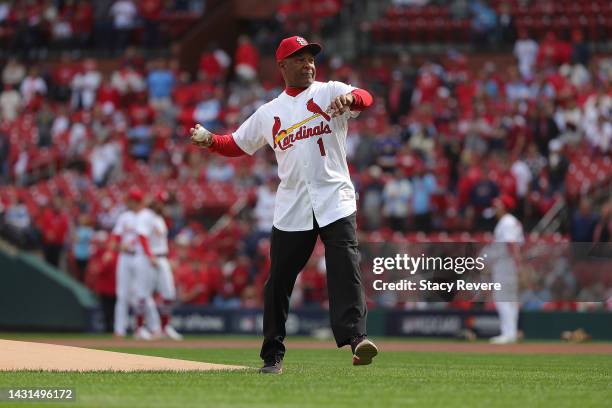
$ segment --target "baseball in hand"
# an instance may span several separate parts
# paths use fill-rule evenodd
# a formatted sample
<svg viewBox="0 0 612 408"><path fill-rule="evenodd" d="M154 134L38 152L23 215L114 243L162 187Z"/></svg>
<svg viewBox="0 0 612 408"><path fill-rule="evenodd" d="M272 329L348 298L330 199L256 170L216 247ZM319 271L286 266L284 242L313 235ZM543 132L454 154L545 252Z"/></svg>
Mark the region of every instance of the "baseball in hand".
<svg viewBox="0 0 612 408"><path fill-rule="evenodd" d="M195 127L190 129L190 133L192 144L203 147L209 147L212 143L213 137L212 133L199 124L196 124Z"/></svg>
<svg viewBox="0 0 612 408"><path fill-rule="evenodd" d="M337 96L331 103L327 110L328 113L331 113L331 116L334 117L340 116L346 112L350 111L350 107L354 100L354 96L350 93L345 94Z"/></svg>

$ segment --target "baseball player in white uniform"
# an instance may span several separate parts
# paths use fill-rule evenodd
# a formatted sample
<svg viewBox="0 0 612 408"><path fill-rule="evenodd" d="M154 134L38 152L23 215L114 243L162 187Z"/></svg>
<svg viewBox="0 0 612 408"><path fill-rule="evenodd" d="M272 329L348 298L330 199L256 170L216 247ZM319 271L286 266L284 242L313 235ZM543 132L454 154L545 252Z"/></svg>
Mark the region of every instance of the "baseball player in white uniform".
<svg viewBox="0 0 612 408"><path fill-rule="evenodd" d="M378 352L376 346L366 338L366 306L359 266L359 253L356 235L356 196L349 174L346 156L347 121L372 104L372 97L368 92L340 82L317 82L314 56L321 51L321 46L298 36L283 39L276 52L277 65L286 83L285 91L273 100L262 106L231 135L214 135L199 124L190 130L192 143L227 156L251 155L267 144L274 150L278 164L280 183L277 191L271 240L271 264L269 277L265 284L264 307L264 339L260 355L264 363L260 373L281 374L284 352L285 324L288 314L290 296L298 274L310 257L318 236L322 240L325 250L331 326L338 347L351 345L354 365L367 365Z"/></svg>
<svg viewBox="0 0 612 408"><path fill-rule="evenodd" d="M113 244L114 250L119 251L118 259L116 269L116 294L114 330L115 337L125 337L128 326L128 322L131 294L136 270L134 262L138 244L138 238L136 230L136 213L140 208L143 197L142 190L135 188L129 190L126 202L127 210L120 214L112 231Z"/></svg>
<svg viewBox="0 0 612 408"><path fill-rule="evenodd" d="M139 239L144 253L136 258L137 270L137 283L136 296L140 304L144 304L147 317L152 316L160 316L160 334L174 340L182 340L182 337L170 324L172 306L176 299L176 293L174 281L168 257L168 230L166 222L162 215L164 203L168 201L168 194L160 191L151 202L149 208L142 209L138 214L136 222ZM155 292L159 293L161 300L159 314L154 302L149 302ZM157 320L153 317L152 321Z"/></svg>
<svg viewBox="0 0 612 408"><path fill-rule="evenodd" d="M494 230L494 236L495 242L491 247L495 253L492 263L492 276L494 281L502 284L502 290L498 292L493 292L496 308L499 314L501 334L491 339L491 343L498 344L507 344L516 342L518 338L518 321L520 304L518 300L518 261L519 257L518 246L524 242L524 235L522 226L519 220L509 212L517 205L513 197L505 194L494 200L494 206L499 220Z"/></svg>

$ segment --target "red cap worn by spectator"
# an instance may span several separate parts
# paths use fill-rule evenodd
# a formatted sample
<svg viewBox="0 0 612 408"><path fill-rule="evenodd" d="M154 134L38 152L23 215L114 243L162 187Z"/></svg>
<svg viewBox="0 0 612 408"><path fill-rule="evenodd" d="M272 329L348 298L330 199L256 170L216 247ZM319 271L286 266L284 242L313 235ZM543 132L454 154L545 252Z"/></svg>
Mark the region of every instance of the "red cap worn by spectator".
<svg viewBox="0 0 612 408"><path fill-rule="evenodd" d="M516 203L515 199L511 196L507 194L502 194L501 196L497 198L508 212L514 209L516 205Z"/></svg>
<svg viewBox="0 0 612 408"><path fill-rule="evenodd" d="M281 41L276 51L276 60L280 61L305 48L309 49L313 55L317 55L322 49L321 45L314 43L310 43L302 37L298 36L293 36L284 39Z"/></svg>
<svg viewBox="0 0 612 408"><path fill-rule="evenodd" d="M129 199L135 201L139 202L143 200L144 198L144 194L142 190L137 187L133 187L129 189L128 196Z"/></svg>

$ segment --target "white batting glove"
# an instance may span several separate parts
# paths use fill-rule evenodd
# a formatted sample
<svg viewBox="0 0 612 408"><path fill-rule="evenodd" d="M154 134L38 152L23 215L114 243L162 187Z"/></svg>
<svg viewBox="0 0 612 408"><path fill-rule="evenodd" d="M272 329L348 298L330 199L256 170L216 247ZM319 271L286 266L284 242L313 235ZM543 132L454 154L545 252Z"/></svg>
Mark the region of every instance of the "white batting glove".
<svg viewBox="0 0 612 408"><path fill-rule="evenodd" d="M209 131L199 124L196 124L195 127L190 129L190 135L192 144L197 145L195 146L203 147L207 148L211 146L213 142L213 134Z"/></svg>

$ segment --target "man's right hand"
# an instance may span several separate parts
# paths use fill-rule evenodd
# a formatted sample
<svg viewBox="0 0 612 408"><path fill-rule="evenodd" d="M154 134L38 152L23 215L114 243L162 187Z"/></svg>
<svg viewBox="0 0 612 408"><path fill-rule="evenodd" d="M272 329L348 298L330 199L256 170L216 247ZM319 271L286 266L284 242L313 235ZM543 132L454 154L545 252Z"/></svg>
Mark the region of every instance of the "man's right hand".
<svg viewBox="0 0 612 408"><path fill-rule="evenodd" d="M190 135L192 144L197 145L195 146L203 147L207 148L211 146L213 142L213 134L209 131L199 124L196 124L195 127L190 129Z"/></svg>
<svg viewBox="0 0 612 408"><path fill-rule="evenodd" d="M152 255L147 257L152 267L156 268L156 270L159 266L159 263L156 256Z"/></svg>

